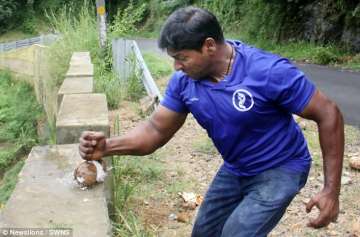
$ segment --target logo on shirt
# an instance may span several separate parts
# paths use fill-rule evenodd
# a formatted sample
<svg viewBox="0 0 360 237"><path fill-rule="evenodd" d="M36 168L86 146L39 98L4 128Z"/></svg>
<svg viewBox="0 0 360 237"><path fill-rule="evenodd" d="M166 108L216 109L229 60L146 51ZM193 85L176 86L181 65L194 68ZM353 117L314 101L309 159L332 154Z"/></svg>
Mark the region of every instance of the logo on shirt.
<svg viewBox="0 0 360 237"><path fill-rule="evenodd" d="M248 91L244 89L238 89L233 93L232 100L234 106L238 111L243 112L250 110L253 107L254 103L253 97L251 93Z"/></svg>

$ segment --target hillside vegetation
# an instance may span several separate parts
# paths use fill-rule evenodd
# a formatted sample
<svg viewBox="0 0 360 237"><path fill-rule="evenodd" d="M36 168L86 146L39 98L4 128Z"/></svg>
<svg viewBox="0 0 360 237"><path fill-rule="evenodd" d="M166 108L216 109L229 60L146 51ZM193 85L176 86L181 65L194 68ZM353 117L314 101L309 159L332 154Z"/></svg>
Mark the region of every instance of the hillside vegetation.
<svg viewBox="0 0 360 237"><path fill-rule="evenodd" d="M271 51L282 54L292 59L322 64L337 64L354 69L360 69L360 2L356 0L308 0L304 1L296 0L255 0L251 1L239 0L123 0L107 0L106 5L109 34L113 37L138 35L156 37L164 20L171 12L180 7L192 5L206 8L216 14L220 21L228 38L236 38L246 42ZM0 35L0 42L21 36L27 37L41 33L58 32L56 27L51 26L48 15L60 13L65 5L73 13L79 12L84 5L89 7L95 21L95 0L88 1L84 0L42 0L29 0L25 1L19 0L0 0ZM17 32L24 32L23 36Z"/></svg>

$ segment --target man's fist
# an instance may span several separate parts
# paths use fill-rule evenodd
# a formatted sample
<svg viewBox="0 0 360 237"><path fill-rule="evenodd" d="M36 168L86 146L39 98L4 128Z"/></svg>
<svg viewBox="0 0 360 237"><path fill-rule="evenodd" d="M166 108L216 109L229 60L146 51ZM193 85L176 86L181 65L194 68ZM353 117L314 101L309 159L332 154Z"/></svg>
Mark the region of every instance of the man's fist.
<svg viewBox="0 0 360 237"><path fill-rule="evenodd" d="M82 158L86 160L99 160L105 155L106 147L106 138L104 134L105 133L100 132L84 131L79 139L80 144L79 145L79 152Z"/></svg>

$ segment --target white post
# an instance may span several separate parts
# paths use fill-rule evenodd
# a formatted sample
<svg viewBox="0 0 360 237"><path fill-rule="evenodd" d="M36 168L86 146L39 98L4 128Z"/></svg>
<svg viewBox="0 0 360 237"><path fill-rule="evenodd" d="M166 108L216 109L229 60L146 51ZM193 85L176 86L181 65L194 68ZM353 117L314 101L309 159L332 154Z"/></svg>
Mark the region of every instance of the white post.
<svg viewBox="0 0 360 237"><path fill-rule="evenodd" d="M105 47L106 41L106 18L105 1L103 0L96 0L97 15L98 17L99 29L100 47L103 48Z"/></svg>

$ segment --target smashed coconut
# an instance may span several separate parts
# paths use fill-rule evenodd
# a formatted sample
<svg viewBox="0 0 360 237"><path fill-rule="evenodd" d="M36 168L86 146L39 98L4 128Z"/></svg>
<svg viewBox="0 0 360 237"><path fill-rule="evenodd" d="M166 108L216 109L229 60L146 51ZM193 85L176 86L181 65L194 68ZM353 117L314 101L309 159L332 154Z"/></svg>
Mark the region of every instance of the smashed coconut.
<svg viewBox="0 0 360 237"><path fill-rule="evenodd" d="M106 175L106 166L105 161L101 160L93 160L89 161L84 161L78 165L76 169L74 171L74 178L79 185L83 188L87 188L91 187L97 183L104 182Z"/></svg>

